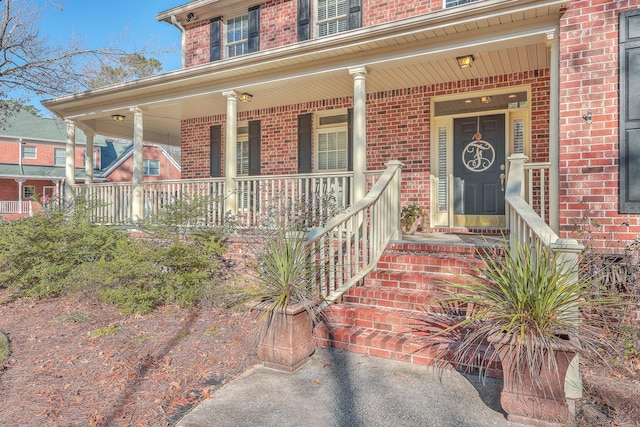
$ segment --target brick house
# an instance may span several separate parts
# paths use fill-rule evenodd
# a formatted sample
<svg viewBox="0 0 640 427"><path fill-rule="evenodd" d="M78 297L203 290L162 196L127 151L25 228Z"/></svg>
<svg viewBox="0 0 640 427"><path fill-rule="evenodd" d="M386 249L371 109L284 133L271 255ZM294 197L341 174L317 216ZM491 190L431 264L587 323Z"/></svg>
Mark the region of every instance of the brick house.
<svg viewBox="0 0 640 427"><path fill-rule="evenodd" d="M7 118L0 133L0 215L8 220L29 215L34 207L31 202L33 196L39 196L48 199L63 196L67 155L67 127L62 120L38 117L22 110ZM92 159L87 163L87 135L80 130L76 136L73 158L75 165L80 166L75 169L75 177L78 182L120 182L131 181L132 145L126 142L112 142L99 135L93 137ZM180 169L178 163L161 146L145 145L144 154L145 180L176 179L180 178Z"/></svg>
<svg viewBox="0 0 640 427"><path fill-rule="evenodd" d="M484 230L505 228L504 186L511 155L524 153L539 187L531 191L530 203L559 236L571 237L580 218L588 217L599 223L596 246L632 240L640 233L640 183L637 131L637 77L638 7L635 1L427 0L395 1L363 0L322 0L216 1L196 0L159 13L156 19L174 25L182 40L182 69L43 103L48 108L82 130L134 139L134 153L141 149L143 140L182 147L182 180L220 178L229 191L238 190L242 176L276 176L302 174L345 173L355 201L367 192L369 176L384 169L388 160L402 161L402 204L416 203L428 213L431 226L439 230ZM240 200L230 198L225 209L235 211ZM142 215L141 201L133 201L136 214ZM73 185L73 167L66 182Z"/></svg>

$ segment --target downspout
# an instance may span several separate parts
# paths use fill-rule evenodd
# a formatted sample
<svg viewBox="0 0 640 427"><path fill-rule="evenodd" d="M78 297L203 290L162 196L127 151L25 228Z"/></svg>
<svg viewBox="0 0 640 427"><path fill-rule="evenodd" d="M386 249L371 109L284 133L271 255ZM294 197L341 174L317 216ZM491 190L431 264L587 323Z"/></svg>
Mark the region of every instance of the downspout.
<svg viewBox="0 0 640 427"><path fill-rule="evenodd" d="M174 14L171 17L171 23L180 30L181 34L181 68L186 68L186 36L184 27L181 24L176 18Z"/></svg>

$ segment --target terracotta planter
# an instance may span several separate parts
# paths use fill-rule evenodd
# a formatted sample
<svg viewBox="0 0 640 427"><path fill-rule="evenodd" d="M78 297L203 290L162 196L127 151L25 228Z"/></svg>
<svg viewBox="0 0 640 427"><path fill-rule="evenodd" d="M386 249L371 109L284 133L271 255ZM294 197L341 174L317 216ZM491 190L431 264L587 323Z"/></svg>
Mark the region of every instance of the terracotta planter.
<svg viewBox="0 0 640 427"><path fill-rule="evenodd" d="M313 339L313 324L303 304L299 303L294 305L290 305L285 312L275 313L269 324L266 319L260 332L258 350L258 356L263 362L264 366L289 372L293 372L306 363L315 350L315 343ZM253 308L260 313L260 308Z"/></svg>
<svg viewBox="0 0 640 427"><path fill-rule="evenodd" d="M502 364L504 381L501 396L501 404L504 411L508 413L508 420L516 423L539 426L564 426L570 422L570 415L565 396L564 388L566 374L570 363L579 348L578 344L572 340L559 340L553 349L557 370L547 363L543 363L534 375L541 379L539 384L531 382L531 373L524 370L522 366L516 368L516 362L509 345L505 343L504 337L494 337L491 341L499 355Z"/></svg>

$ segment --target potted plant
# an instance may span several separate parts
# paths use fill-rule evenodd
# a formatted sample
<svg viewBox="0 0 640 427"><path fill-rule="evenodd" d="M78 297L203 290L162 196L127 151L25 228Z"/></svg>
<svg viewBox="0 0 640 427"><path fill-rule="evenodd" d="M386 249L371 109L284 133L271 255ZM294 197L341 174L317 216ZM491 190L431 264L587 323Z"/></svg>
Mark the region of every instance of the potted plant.
<svg viewBox="0 0 640 427"><path fill-rule="evenodd" d="M443 289L447 296L447 303L458 308L463 307L466 312L449 326L438 333L457 337L453 350L446 356L459 366L477 365L482 375L499 360L502 365L503 375L502 407L509 415L509 420L525 424L540 425L540 420L551 425L563 425L569 421L570 415L564 392L567 369L575 355L584 351L596 351L605 345L603 330L607 322L599 309L613 303L601 289L594 293L590 281L584 277L578 278L573 265L563 265L557 252L541 247L517 246L512 250L506 244L500 251L489 250L481 256L482 266L475 268L470 279L448 284ZM486 351L488 344L496 351Z"/></svg>
<svg viewBox="0 0 640 427"><path fill-rule="evenodd" d="M319 301L318 290L314 287L312 261L306 242L306 233L302 233L296 228L279 225L274 229L266 231L256 244L254 262L248 263L253 285L250 290L253 301L252 309L259 317L260 325L259 332L258 355L266 366L291 372L303 365L314 351L313 329L316 311Z"/></svg>
<svg viewBox="0 0 640 427"><path fill-rule="evenodd" d="M401 211L400 220L401 228L403 233L411 235L415 233L422 224L424 216L423 210L418 206L414 204L410 204L403 207Z"/></svg>

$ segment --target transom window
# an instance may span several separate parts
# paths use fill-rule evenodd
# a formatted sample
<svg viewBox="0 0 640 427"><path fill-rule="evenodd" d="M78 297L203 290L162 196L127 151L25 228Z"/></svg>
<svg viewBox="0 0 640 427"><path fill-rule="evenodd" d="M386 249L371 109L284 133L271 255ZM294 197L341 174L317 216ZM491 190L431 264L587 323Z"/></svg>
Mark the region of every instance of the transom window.
<svg viewBox="0 0 640 427"><path fill-rule="evenodd" d="M143 160L143 172L144 176L159 176L160 174L160 161L158 160Z"/></svg>
<svg viewBox="0 0 640 427"><path fill-rule="evenodd" d="M22 152L23 158L28 159L36 159L36 147L34 146L22 146Z"/></svg>
<svg viewBox="0 0 640 427"><path fill-rule="evenodd" d="M234 57L248 53L248 15L244 15L239 17L229 19L227 22L226 36L227 57Z"/></svg>
<svg viewBox="0 0 640 427"><path fill-rule="evenodd" d="M64 166L66 163L66 150L64 149L55 149L54 152L54 165L59 166Z"/></svg>
<svg viewBox="0 0 640 427"><path fill-rule="evenodd" d="M318 37L320 37L340 33L348 30L348 18L347 14L348 10L348 0L317 0L317 19Z"/></svg>

